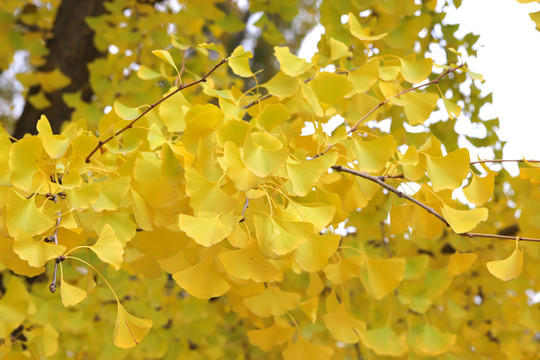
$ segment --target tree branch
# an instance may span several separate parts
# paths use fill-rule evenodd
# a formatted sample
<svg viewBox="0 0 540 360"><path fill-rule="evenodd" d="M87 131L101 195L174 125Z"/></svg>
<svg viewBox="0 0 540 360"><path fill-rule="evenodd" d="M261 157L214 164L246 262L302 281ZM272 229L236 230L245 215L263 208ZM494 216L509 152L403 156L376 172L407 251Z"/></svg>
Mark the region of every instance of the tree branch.
<svg viewBox="0 0 540 360"><path fill-rule="evenodd" d="M373 113L386 104L393 98L396 98L406 93L434 84L438 84L440 80L449 74L454 72L462 67L466 64L461 64L454 68L450 68L445 71L433 80L410 88L409 89L405 89L391 97L381 102L370 110L359 120L347 132L348 135L356 131L359 125ZM328 152L329 150L335 146L335 144L328 146L325 150L313 157L316 158L321 156Z"/></svg>
<svg viewBox="0 0 540 360"><path fill-rule="evenodd" d="M155 103L151 105L137 117L129 122L128 124L106 139L102 141L100 140L94 149L90 152L85 161L88 163L92 155L100 149L107 143L125 131L133 127L134 123L143 117L149 112L160 104L180 91L193 86L202 82L206 82L208 77L217 69L222 65L227 62L227 59L223 59L217 64L207 73L200 79L186 85L182 85L172 92L166 96Z"/></svg>
<svg viewBox="0 0 540 360"><path fill-rule="evenodd" d="M60 209L57 213L57 217L54 232L51 239L48 241L54 242L55 245L58 245L58 232L62 217L61 216L61 211ZM51 283L49 287L49 290L53 293L56 291L57 285L56 286L57 278L57 270L59 262L60 261L55 261L53 276ZM52 194L48 197L55 203L59 202L58 201L58 195L56 194Z"/></svg>
<svg viewBox="0 0 540 360"><path fill-rule="evenodd" d="M513 162L518 162L522 163L526 162L533 163L540 163L540 160L527 160L521 159L517 160L507 159L494 159L490 160L481 160L470 162L471 165L475 164L488 163L494 163Z"/></svg>
<svg viewBox="0 0 540 360"><path fill-rule="evenodd" d="M436 217L444 223L448 227L450 227L449 223L445 220L443 216L438 213L432 208L428 206L408 195L386 183L378 177L370 175L369 174L352 169L344 167L339 165L331 166L332 169L340 172L344 172L352 174L366 179L376 183L391 192L395 193L398 197L407 199L408 201L412 202L421 207Z"/></svg>
<svg viewBox="0 0 540 360"><path fill-rule="evenodd" d="M363 172L348 168L338 165L330 167L334 170L349 173L358 176L376 183L399 197L404 198L426 210L428 212L436 217L448 227L450 226L446 219L432 208L428 206L384 182L384 177L373 176ZM466 236L472 238L478 237L487 238L511 240L515 240L517 236L512 236L493 234L489 234L466 232L457 235ZM540 239L534 238L520 237L520 241L540 242Z"/></svg>

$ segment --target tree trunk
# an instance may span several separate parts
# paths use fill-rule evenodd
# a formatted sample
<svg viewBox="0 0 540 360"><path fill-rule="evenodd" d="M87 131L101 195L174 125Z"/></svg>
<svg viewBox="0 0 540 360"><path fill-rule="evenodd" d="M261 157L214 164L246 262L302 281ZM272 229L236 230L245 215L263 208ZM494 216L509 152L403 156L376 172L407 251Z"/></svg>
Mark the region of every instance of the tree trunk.
<svg viewBox="0 0 540 360"><path fill-rule="evenodd" d="M13 136L20 139L25 133L36 134L36 123L42 114L46 114L54 133L59 132L61 124L69 119L73 110L66 105L62 98L62 94L82 90L82 100L89 102L93 94L89 84L89 73L86 65L101 55L94 45L93 39L94 33L85 22L86 17L99 15L105 13L104 0L91 0L87 1L73 0L63 0L59 6L54 26L52 38L48 40L47 47L50 52L46 59L46 63L36 70L41 71L51 71L57 68L71 79L71 85L51 93L44 93L51 104L48 108L40 110L36 109L27 100L22 114L16 124ZM40 92L40 86L38 85L29 89L27 97Z"/></svg>

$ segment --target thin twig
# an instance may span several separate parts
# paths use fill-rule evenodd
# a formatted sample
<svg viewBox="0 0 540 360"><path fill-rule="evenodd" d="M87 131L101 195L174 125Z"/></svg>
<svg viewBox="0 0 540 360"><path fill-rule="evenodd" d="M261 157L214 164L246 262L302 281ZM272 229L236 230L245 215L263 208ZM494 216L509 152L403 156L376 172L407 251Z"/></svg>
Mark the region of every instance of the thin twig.
<svg viewBox="0 0 540 360"><path fill-rule="evenodd" d="M149 112L160 104L180 91L193 86L202 82L206 82L208 77L218 68L225 63L226 63L227 59L223 59L217 64L206 74L201 78L189 84L180 86L175 90L160 100L153 104L138 116L121 129L115 133L104 140L100 140L96 146L89 154L86 158L86 163L90 162L91 156L100 149L107 143L125 131L133 127L134 123L143 117Z"/></svg>
<svg viewBox="0 0 540 360"><path fill-rule="evenodd" d="M450 68L445 71L433 80L407 89L405 89L398 93L381 102L374 107L354 124L347 132L348 135L356 131L359 125L373 113L386 104L393 98L396 98L406 93L434 84L438 84L441 79L451 73L463 67L466 64L461 64L454 68ZM335 146L335 144L328 146L325 150L318 154L313 157L316 158L323 155Z"/></svg>
<svg viewBox="0 0 540 360"><path fill-rule="evenodd" d="M516 236L512 236L493 234L473 233L467 232L459 235L466 236L472 238L478 237L485 238L501 239L508 240L516 240ZM519 240L519 241L540 242L540 239L536 238L521 237L520 235Z"/></svg>
<svg viewBox="0 0 540 360"><path fill-rule="evenodd" d="M393 257L392 254L391 250L389 246L389 239L385 231L385 225L384 221L381 221L380 224L382 238L383 246L385 247L388 257L391 258Z"/></svg>
<svg viewBox="0 0 540 360"><path fill-rule="evenodd" d="M242 222L245 221L245 216L244 216L247 209L249 205L249 200L250 199L246 198L245 203L242 210L241 215L242 217L240 221L238 222Z"/></svg>
<svg viewBox="0 0 540 360"><path fill-rule="evenodd" d="M493 163L512 162L518 162L522 163L526 162L533 163L540 163L540 160L527 160L521 159L517 160L507 159L494 159L490 160L481 160L470 162L471 165L475 164L486 163Z"/></svg>
<svg viewBox="0 0 540 360"><path fill-rule="evenodd" d="M383 187L389 191L395 193L399 197L404 198L412 202L421 207L436 217L444 223L448 227L450 227L449 223L445 220L443 216L438 213L432 208L428 206L408 195L381 180L379 177L370 175L369 174L352 169L344 167L339 165L331 166L332 169L340 172L344 172L352 174L366 179L376 183Z"/></svg>
<svg viewBox="0 0 540 360"><path fill-rule="evenodd" d="M374 176L352 169L337 165L330 167L334 170L341 172L346 172L366 179L376 183L383 187L389 191L395 193L399 197L404 198L421 207L436 217L448 227L451 227L445 218L430 207L417 200L395 188L385 183L380 177ZM466 232L457 235L466 236L472 238L478 237L509 240L515 240L517 236L512 236L493 234L474 233L470 232ZM520 241L540 242L539 238L519 237Z"/></svg>
<svg viewBox="0 0 540 360"><path fill-rule="evenodd" d="M58 245L58 232L62 217L61 216L61 210L57 211L57 216L55 228L52 237L52 241L56 245ZM57 278L57 270L59 262L55 261L53 276L49 289L53 294L56 290L57 284L56 286ZM58 195L56 194L51 194L49 198L56 203L58 202Z"/></svg>

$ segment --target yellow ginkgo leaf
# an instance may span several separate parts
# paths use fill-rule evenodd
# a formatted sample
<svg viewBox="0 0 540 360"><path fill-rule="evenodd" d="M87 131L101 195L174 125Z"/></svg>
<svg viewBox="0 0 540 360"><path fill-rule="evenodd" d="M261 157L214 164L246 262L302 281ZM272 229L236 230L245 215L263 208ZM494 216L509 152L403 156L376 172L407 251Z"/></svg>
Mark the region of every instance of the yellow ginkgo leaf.
<svg viewBox="0 0 540 360"><path fill-rule="evenodd" d="M113 266L115 270L119 270L123 261L124 249L113 228L107 223L102 229L99 236L98 241L93 245L89 247L101 260L108 263Z"/></svg>
<svg viewBox="0 0 540 360"><path fill-rule="evenodd" d="M340 241L341 237L340 235L325 235L313 234L310 239L298 247L294 252L294 259L304 271L311 272L316 272L322 270L327 264L329 259L336 251Z"/></svg>
<svg viewBox="0 0 540 360"><path fill-rule="evenodd" d="M251 240L243 249L219 253L218 258L223 265L226 272L231 275L240 279L246 280L250 279L256 282L271 282L275 280L279 273L278 269L263 256L260 251L255 240Z"/></svg>
<svg viewBox="0 0 540 360"><path fill-rule="evenodd" d="M271 174L284 165L288 155L288 151L278 139L267 133L260 132L256 132L247 137L244 146L244 161L247 168L255 175L261 177L265 177Z"/></svg>
<svg viewBox="0 0 540 360"><path fill-rule="evenodd" d="M284 105L280 103L270 104L265 106L262 111L256 119L256 122L258 126L265 129L269 132L272 132L273 129L278 126L291 117L291 113ZM241 121L244 123L246 121Z"/></svg>
<svg viewBox="0 0 540 360"><path fill-rule="evenodd" d="M410 83L419 83L423 81L431 74L433 63L432 59L427 58L422 60L416 61L411 61L400 59L401 63L401 72L405 80Z"/></svg>
<svg viewBox="0 0 540 360"><path fill-rule="evenodd" d="M217 214L206 212L199 212L197 216L192 216L184 214L179 214L179 225L180 229L202 246L209 247L221 241L225 238L230 235L238 223L241 217L231 213Z"/></svg>
<svg viewBox="0 0 540 360"><path fill-rule="evenodd" d="M283 351L283 358L286 360L311 360L315 359L320 360L326 360L330 359L333 353L333 349L329 347L317 345L309 342L300 336L296 342L288 347Z"/></svg>
<svg viewBox="0 0 540 360"><path fill-rule="evenodd" d="M190 204L195 211L196 212L202 211L215 212L226 212L235 208L237 202L234 198L223 191L218 181L214 182L209 180L196 170L188 166L185 170L185 176L187 181L186 188L186 192L190 197Z"/></svg>
<svg viewBox="0 0 540 360"><path fill-rule="evenodd" d="M486 176L480 177L473 173L472 175L472 179L469 185L463 189L463 191L468 200L474 204L480 206L489 200L493 194L494 188L494 181L495 173L490 171Z"/></svg>
<svg viewBox="0 0 540 360"><path fill-rule="evenodd" d="M19 228L30 236L33 236L41 234L52 228L55 223L55 219L45 213L35 205L35 197L28 199L21 197L16 191L10 191L7 200L5 216L5 225L10 236L14 238Z"/></svg>
<svg viewBox="0 0 540 360"><path fill-rule="evenodd" d="M98 199L92 204L92 208L97 211L108 210L117 210L128 191L130 187L131 178L127 176L122 176L124 177L110 178L105 180L99 183L101 186L99 192Z"/></svg>
<svg viewBox="0 0 540 360"><path fill-rule="evenodd" d="M344 75L327 72L320 72L315 77L308 85L312 89L316 96L321 102L332 105L349 93L354 87L353 83Z"/></svg>
<svg viewBox="0 0 540 360"><path fill-rule="evenodd" d="M352 56L352 52L350 52L348 46L343 43L342 42L331 37L330 40L330 54L331 52L330 61L331 61L339 59L343 57L347 57Z"/></svg>
<svg viewBox="0 0 540 360"><path fill-rule="evenodd" d="M60 288L60 292L63 305L67 307L75 305L84 300L87 296L87 292L75 286L71 285L66 282L61 277Z"/></svg>
<svg viewBox="0 0 540 360"><path fill-rule="evenodd" d="M274 49L274 53L280 65L280 70L286 74L293 77L297 76L303 73L313 66L313 64L307 62L303 59L299 58L293 54L291 54L288 47L280 46L275 46Z"/></svg>
<svg viewBox="0 0 540 360"><path fill-rule="evenodd" d="M321 157L310 161L296 162L287 162L286 167L289 178L292 184L293 194L299 196L304 196L308 194L319 180L321 176L325 173L324 161Z"/></svg>
<svg viewBox="0 0 540 360"><path fill-rule="evenodd" d="M242 77L249 77L254 76L249 66L249 58L252 58L252 54L248 51L246 52L242 45L238 45L234 50L231 55L228 59L228 65L235 74Z"/></svg>
<svg viewBox="0 0 540 360"><path fill-rule="evenodd" d="M513 252L508 258L501 260L491 261L486 264L487 268L491 274L500 279L506 281L517 278L521 273L523 265L523 250L519 248L516 240L516 247Z"/></svg>
<svg viewBox="0 0 540 360"><path fill-rule="evenodd" d="M379 59L371 60L357 69L352 71L348 75L348 79L353 83L354 87L350 94L362 93L369 90L376 82L378 80L379 70Z"/></svg>
<svg viewBox="0 0 540 360"><path fill-rule="evenodd" d="M435 157L428 155L426 161L428 175L432 183L433 190L437 192L446 189L453 190L459 187L470 171L470 159L468 150L465 148L460 148L443 157Z"/></svg>
<svg viewBox="0 0 540 360"><path fill-rule="evenodd" d="M311 321L313 323L315 323L317 319L317 315L319 307L319 297L315 296L299 303L299 307L301 308Z"/></svg>
<svg viewBox="0 0 540 360"><path fill-rule="evenodd" d="M70 144L70 140L63 135L53 135L51 127L49 122L45 115L42 115L36 126L37 129L43 142L43 147L49 156L53 159L58 159L63 156L66 152Z"/></svg>
<svg viewBox="0 0 540 360"><path fill-rule="evenodd" d="M362 141L358 139L353 139L352 148L354 153L358 161L358 169L362 171L371 172L378 172L385 168L387 162L393 155L396 149L396 143L392 135L387 135L375 140L367 141Z"/></svg>
<svg viewBox="0 0 540 360"><path fill-rule="evenodd" d="M365 263L366 257L363 255L357 255L343 259L341 259L337 264L329 264L324 268L324 272L329 281L335 284L345 284L348 280L359 276L361 265Z"/></svg>
<svg viewBox="0 0 540 360"><path fill-rule="evenodd" d="M270 286L260 294L244 299L245 306L252 312L258 316L262 317L277 316L282 315L296 306L301 297L298 293L283 291L276 287Z"/></svg>
<svg viewBox="0 0 540 360"><path fill-rule="evenodd" d="M261 87L265 87L269 93L275 96L282 97L288 97L294 94L298 90L299 86L299 79L295 77L291 77L287 75L283 72L279 71L276 75L267 82L261 85Z"/></svg>
<svg viewBox="0 0 540 360"><path fill-rule="evenodd" d="M373 41L378 40L386 36L387 33L376 35L370 35L369 28L363 28L356 17L353 13L349 12L348 16L349 22L349 26L351 34L361 40L366 41Z"/></svg>
<svg viewBox="0 0 540 360"><path fill-rule="evenodd" d="M262 181L262 178L256 175L247 168L242 159L238 146L232 141L226 141L224 148L224 154L223 163L226 168L229 178L233 181L235 188L241 191L248 191Z"/></svg>
<svg viewBox="0 0 540 360"><path fill-rule="evenodd" d="M14 240L13 247L13 251L22 259L28 261L29 265L37 268L43 266L48 261L57 257L63 253L67 248L63 245L55 245L54 243L50 243L43 240L34 240L31 236L21 229L17 229Z"/></svg>
<svg viewBox="0 0 540 360"><path fill-rule="evenodd" d="M454 119L458 117L461 113L461 107L453 102L443 97L443 101L449 117L451 118L449 119Z"/></svg>
<svg viewBox="0 0 540 360"><path fill-rule="evenodd" d="M361 338L364 345L375 352L378 356L390 356L397 357L405 355L408 351L408 348L403 339L397 336L393 330L387 325L381 328L365 331Z"/></svg>
<svg viewBox="0 0 540 360"><path fill-rule="evenodd" d="M323 318L326 326L330 331L336 340L351 344L353 343L357 343L360 339L361 334L365 331L366 327L365 323L357 319L347 311L343 302L335 309L325 314Z"/></svg>
<svg viewBox="0 0 540 360"><path fill-rule="evenodd" d="M423 124L425 120L427 120L436 106L439 96L435 93L430 93L410 92L403 95L402 96L403 99L408 101L404 106L404 111L409 124L413 126Z"/></svg>
<svg viewBox="0 0 540 360"><path fill-rule="evenodd" d="M467 232L473 229L481 222L487 220L488 214L487 208L482 207L470 210L458 210L451 207L445 204L441 207L443 217L446 219L455 233L459 234Z"/></svg>
<svg viewBox="0 0 540 360"><path fill-rule="evenodd" d="M168 51L166 50L155 50L151 52L162 60L166 62L170 65L175 69L177 74L181 74L180 73L172 57ZM199 45L202 46L202 45L203 44Z"/></svg>
<svg viewBox="0 0 540 360"><path fill-rule="evenodd" d="M13 275L6 286L3 295L0 299L0 317L3 321L0 321L0 338L4 339L25 320L28 314L33 314L36 310L35 304L32 301L22 281Z"/></svg>
<svg viewBox="0 0 540 360"><path fill-rule="evenodd" d="M182 166L168 144L163 144L161 151L162 163L161 167L163 178L168 181L171 186L175 186L179 184L184 178L184 171Z"/></svg>
<svg viewBox="0 0 540 360"><path fill-rule="evenodd" d="M454 344L456 340L457 336L454 334L442 332L438 329L426 323L422 332L416 337L416 341L419 349L427 355L434 356L440 355L448 351Z"/></svg>
<svg viewBox="0 0 540 360"><path fill-rule="evenodd" d="M472 265L476 260L478 256L474 253L463 253L455 252L450 258L447 270L448 274L453 275L459 275L467 271Z"/></svg>
<svg viewBox="0 0 540 360"><path fill-rule="evenodd" d="M118 312L113 338L114 344L118 347L125 349L131 348L139 344L148 333L153 323L153 321L149 319L138 318L128 313L118 301Z"/></svg>
<svg viewBox="0 0 540 360"><path fill-rule="evenodd" d="M173 274L173 279L192 296L201 299L208 299L221 296L229 290L230 286L225 275L216 268L214 251L210 249L210 252L198 263L193 266Z"/></svg>
<svg viewBox="0 0 540 360"><path fill-rule="evenodd" d="M13 251L14 238L7 238L0 236L0 262L8 269L12 271L16 274L28 277L33 277L39 275L45 271L45 266L37 268L30 266L27 261L23 260Z"/></svg>
<svg viewBox="0 0 540 360"><path fill-rule="evenodd" d="M394 290L400 283L403 279L406 265L406 260L403 258L390 258L388 259L379 259L381 260L368 259L366 264L369 286L374 293L377 299L381 299Z"/></svg>
<svg viewBox="0 0 540 360"><path fill-rule="evenodd" d="M267 352L273 349L274 347L283 343L291 338L295 331L295 327L284 325L286 326L281 326L275 323L273 325L265 329L251 330L247 332L247 335L251 344L258 346L262 350Z"/></svg>

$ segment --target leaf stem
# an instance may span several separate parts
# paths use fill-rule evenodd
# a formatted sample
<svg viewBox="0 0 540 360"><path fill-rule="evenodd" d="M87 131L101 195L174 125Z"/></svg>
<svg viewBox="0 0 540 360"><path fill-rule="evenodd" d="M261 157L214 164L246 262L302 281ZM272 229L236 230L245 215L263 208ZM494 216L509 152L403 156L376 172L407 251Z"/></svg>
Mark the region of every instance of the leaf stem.
<svg viewBox="0 0 540 360"><path fill-rule="evenodd" d="M471 165L475 164L488 163L494 163L513 162L518 162L522 163L526 162L533 163L540 163L540 160L534 160L516 159L494 159L490 160L481 160L470 162Z"/></svg>

